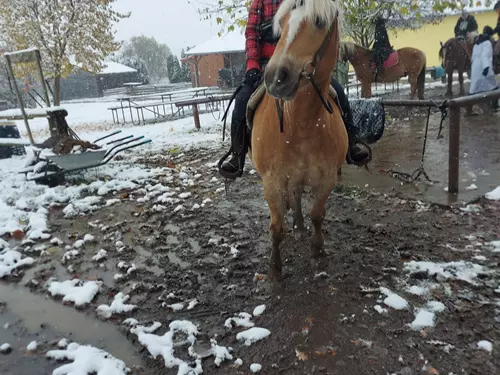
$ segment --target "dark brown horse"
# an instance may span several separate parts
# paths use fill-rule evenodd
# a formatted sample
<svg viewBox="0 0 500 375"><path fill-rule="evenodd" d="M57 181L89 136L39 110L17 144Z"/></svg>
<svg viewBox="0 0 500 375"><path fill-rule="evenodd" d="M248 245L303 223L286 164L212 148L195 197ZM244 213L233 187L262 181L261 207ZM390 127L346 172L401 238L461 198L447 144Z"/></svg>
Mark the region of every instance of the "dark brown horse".
<svg viewBox="0 0 500 375"><path fill-rule="evenodd" d="M500 74L500 39L496 41L496 45L494 46L493 65L495 74Z"/></svg>
<svg viewBox="0 0 500 375"><path fill-rule="evenodd" d="M471 66L472 44L460 40L456 38L450 38L444 45L441 41L441 47L439 51L439 56L442 61L442 65L445 70L448 77L448 84L446 94L446 96L451 97L453 96L452 88L453 74L454 70L458 70L458 74L460 89L459 95L465 95L464 82L463 74L470 71Z"/></svg>

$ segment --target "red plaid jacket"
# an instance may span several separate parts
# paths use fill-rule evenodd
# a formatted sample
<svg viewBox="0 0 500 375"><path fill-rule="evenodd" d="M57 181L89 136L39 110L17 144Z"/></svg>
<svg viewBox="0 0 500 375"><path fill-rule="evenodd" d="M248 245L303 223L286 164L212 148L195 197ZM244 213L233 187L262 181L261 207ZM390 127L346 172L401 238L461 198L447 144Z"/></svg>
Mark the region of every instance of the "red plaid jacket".
<svg viewBox="0 0 500 375"><path fill-rule="evenodd" d="M260 40L260 30L259 28L262 22L272 20L277 11L282 0L253 0L249 13L248 20L245 33L246 41L245 49L247 61L246 70L255 69L260 69L260 59L270 59L276 47L272 44L266 43Z"/></svg>

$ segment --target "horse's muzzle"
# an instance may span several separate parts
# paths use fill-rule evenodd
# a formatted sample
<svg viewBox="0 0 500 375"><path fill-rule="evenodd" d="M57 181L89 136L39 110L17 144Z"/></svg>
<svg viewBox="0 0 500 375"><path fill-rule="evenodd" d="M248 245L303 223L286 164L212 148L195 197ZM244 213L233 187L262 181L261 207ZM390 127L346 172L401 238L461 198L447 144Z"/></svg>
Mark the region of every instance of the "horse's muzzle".
<svg viewBox="0 0 500 375"><path fill-rule="evenodd" d="M298 85L298 77L294 77L290 70L285 66L281 66L274 68L268 65L265 72L264 77L265 86L268 93L275 98L285 100L289 100L293 99L296 93Z"/></svg>

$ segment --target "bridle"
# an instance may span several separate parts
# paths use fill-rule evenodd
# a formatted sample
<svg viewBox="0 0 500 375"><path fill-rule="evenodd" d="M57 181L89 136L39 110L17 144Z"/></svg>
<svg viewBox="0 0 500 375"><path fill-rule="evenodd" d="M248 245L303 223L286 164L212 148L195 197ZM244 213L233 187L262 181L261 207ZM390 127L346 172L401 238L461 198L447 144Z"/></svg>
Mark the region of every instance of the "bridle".
<svg viewBox="0 0 500 375"><path fill-rule="evenodd" d="M333 108L331 102L324 97L315 75L317 66L321 61L325 55L334 32L337 22L334 22L330 27L321 45L314 55L312 59L305 64L301 72L299 80L303 78L310 82L322 103L324 107L330 114L333 113ZM282 134L284 130L283 119L283 109L281 104L282 100L275 99L276 106L278 114L280 126L280 131Z"/></svg>

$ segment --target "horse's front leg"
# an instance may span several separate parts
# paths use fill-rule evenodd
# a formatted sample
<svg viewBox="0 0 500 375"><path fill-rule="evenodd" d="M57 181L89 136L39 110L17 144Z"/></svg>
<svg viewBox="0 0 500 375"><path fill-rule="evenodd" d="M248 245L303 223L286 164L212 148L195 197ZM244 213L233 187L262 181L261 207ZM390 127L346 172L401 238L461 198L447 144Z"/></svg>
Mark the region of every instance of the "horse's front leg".
<svg viewBox="0 0 500 375"><path fill-rule="evenodd" d="M464 96L465 95L464 82L463 72L461 69L459 72L459 80L460 90L459 94L460 96Z"/></svg>
<svg viewBox="0 0 500 375"><path fill-rule="evenodd" d="M371 82L362 81L361 84L361 90L362 98L371 98Z"/></svg>
<svg viewBox="0 0 500 375"><path fill-rule="evenodd" d="M452 70L447 70L447 80L448 78L447 87L446 96L450 98L453 96L452 88L453 74L453 70L451 69Z"/></svg>
<svg viewBox="0 0 500 375"><path fill-rule="evenodd" d="M284 216L286 203L285 199L286 193L284 184L280 184L276 181L268 177L263 179L264 190L264 194L269 207L271 219L269 228L271 236L271 252L269 265L268 276L271 281L281 280L282 276L282 265L280 251L280 245L284 238L286 231Z"/></svg>
<svg viewBox="0 0 500 375"><path fill-rule="evenodd" d="M310 215L313 226L313 231L311 247L311 255L314 259L325 254L323 249L324 241L322 230L322 226L326 213L326 203L336 183L336 179L330 179L329 181L325 181L323 185L319 186L314 189L314 201L313 206L310 212Z"/></svg>
<svg viewBox="0 0 500 375"><path fill-rule="evenodd" d="M410 85L410 99L413 100L416 98L417 91L417 87L418 81L417 77L413 76L408 76L408 78Z"/></svg>
<svg viewBox="0 0 500 375"><path fill-rule="evenodd" d="M304 234L306 231L304 224L304 219L302 211L302 199L303 190L302 185L293 189L293 209L294 213L293 220L293 227L298 237Z"/></svg>

